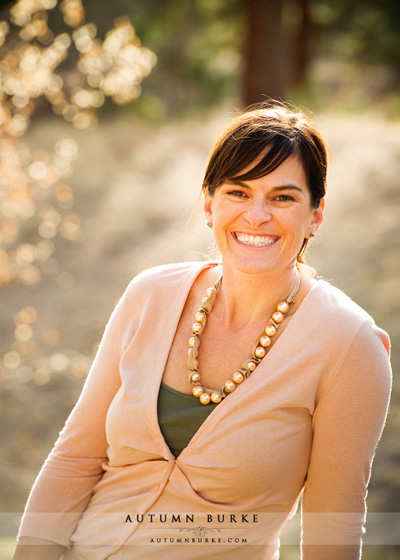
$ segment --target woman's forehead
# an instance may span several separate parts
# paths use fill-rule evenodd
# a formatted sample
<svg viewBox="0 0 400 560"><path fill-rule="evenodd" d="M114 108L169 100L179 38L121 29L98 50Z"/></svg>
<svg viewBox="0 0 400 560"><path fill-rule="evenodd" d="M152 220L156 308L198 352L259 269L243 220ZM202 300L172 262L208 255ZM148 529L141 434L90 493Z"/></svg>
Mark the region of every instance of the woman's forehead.
<svg viewBox="0 0 400 560"><path fill-rule="evenodd" d="M240 177L244 175L251 174L253 178L259 178L270 173L271 173L285 163L297 165L303 174L305 171L303 163L297 153L291 153L286 155L282 152L281 157L269 159L267 154L271 151L271 146L269 146L262 150L255 158L251 159L247 165L234 174L231 178ZM250 173L254 170L255 172L254 176ZM255 171L258 166L259 168L259 172ZM265 165L261 165L264 161Z"/></svg>

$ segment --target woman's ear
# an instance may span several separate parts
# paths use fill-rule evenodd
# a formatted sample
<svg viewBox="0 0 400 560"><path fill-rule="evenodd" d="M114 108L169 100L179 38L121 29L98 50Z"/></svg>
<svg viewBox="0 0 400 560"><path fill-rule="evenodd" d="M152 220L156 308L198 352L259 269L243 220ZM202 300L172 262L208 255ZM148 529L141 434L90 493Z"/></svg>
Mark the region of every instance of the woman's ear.
<svg viewBox="0 0 400 560"><path fill-rule="evenodd" d="M209 193L209 191L207 186L203 185L204 203L204 212L208 222L212 223L212 197Z"/></svg>
<svg viewBox="0 0 400 560"><path fill-rule="evenodd" d="M318 208L313 209L313 213L312 218L310 224L310 234L316 235L315 234L316 232L322 223L323 219L323 215L325 204L325 199L323 196L320 200Z"/></svg>

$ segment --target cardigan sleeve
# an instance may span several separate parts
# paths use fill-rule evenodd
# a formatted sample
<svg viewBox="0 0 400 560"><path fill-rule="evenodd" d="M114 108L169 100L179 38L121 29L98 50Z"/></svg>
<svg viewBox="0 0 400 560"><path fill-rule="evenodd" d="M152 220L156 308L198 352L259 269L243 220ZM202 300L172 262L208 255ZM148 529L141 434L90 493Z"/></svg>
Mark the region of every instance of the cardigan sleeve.
<svg viewBox="0 0 400 560"><path fill-rule="evenodd" d="M373 456L385 422L391 387L391 373L389 359L389 339L382 330L365 321L350 344L324 393L317 404L313 419L313 441L311 457L302 502L302 560L358 560L361 556L361 540L366 512L365 501Z"/></svg>
<svg viewBox="0 0 400 560"><path fill-rule="evenodd" d="M18 537L26 536L44 539L66 546L70 545L70 537L89 500L95 485L103 475L102 465L107 455L107 445L105 429L106 417L109 406L120 386L119 362L123 352L121 332L124 311L128 290L126 290L113 312L107 324L96 356L79 398L34 484L27 503L19 532Z"/></svg>

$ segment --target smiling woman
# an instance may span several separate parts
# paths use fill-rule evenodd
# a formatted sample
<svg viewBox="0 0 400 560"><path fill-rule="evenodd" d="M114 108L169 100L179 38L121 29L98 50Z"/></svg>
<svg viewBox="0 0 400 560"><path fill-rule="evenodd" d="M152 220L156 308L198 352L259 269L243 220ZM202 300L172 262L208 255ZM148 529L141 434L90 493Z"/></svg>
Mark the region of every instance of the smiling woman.
<svg viewBox="0 0 400 560"><path fill-rule="evenodd" d="M302 253L311 235L315 233L322 221L323 199L320 199L316 208L311 205L311 195L301 159L291 154L276 168L265 176L244 181L233 178L225 180L215 191L205 188L205 211L208 221L213 224L216 243L227 265L229 258L236 259L231 265L238 270L243 270L251 264L253 272L265 270L271 272L275 270L279 275L292 276L294 264ZM254 167L253 163L243 170L244 175Z"/></svg>
<svg viewBox="0 0 400 560"><path fill-rule="evenodd" d="M296 187L309 195L310 204L314 208L318 208L326 190L327 156L326 146L323 139L305 113L291 109L283 104L273 102L252 107L233 121L231 125L223 132L214 145L204 177L204 187L209 195L213 195L216 189L225 182L247 188L249 186L245 181L257 179L267 176L280 167L282 163L292 157L298 160L302 169L293 170L296 178L299 177L303 184ZM296 260L301 263L309 241L305 238ZM281 185L275 185L275 189L289 191L291 186L288 177L284 177L285 183ZM282 178L281 173L276 179Z"/></svg>
<svg viewBox="0 0 400 560"><path fill-rule="evenodd" d="M373 456L385 421L391 385L388 337L365 311L329 283L313 277L304 262L304 251L322 223L326 177L326 145L305 114L279 102L251 109L237 117L217 141L211 154L203 185L204 210L222 258L217 261L171 264L147 270L132 280L112 315L80 398L35 483L24 514L14 560L91 560L144 558L162 560L176 557L182 560L277 560L281 530L302 499L302 560L359 560L366 508L365 499Z"/></svg>

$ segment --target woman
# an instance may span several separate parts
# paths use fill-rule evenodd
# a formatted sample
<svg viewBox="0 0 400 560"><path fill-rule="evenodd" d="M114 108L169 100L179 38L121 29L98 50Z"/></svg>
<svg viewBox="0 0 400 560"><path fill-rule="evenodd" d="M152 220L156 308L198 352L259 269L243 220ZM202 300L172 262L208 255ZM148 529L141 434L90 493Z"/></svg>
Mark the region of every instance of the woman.
<svg viewBox="0 0 400 560"><path fill-rule="evenodd" d="M365 512L365 497L373 454L385 420L391 384L388 337L365 312L340 291L312 275L303 262L304 251L322 223L326 176L326 147L308 117L280 103L269 103L239 115L214 145L203 182L205 215L221 255L221 261L175 264L147 270L132 281L113 313L81 396L35 484L24 515L14 559L127 559L140 558L225 559L278 559L280 531L294 512L302 493L302 556L304 560L352 560L360 558L360 544Z"/></svg>

